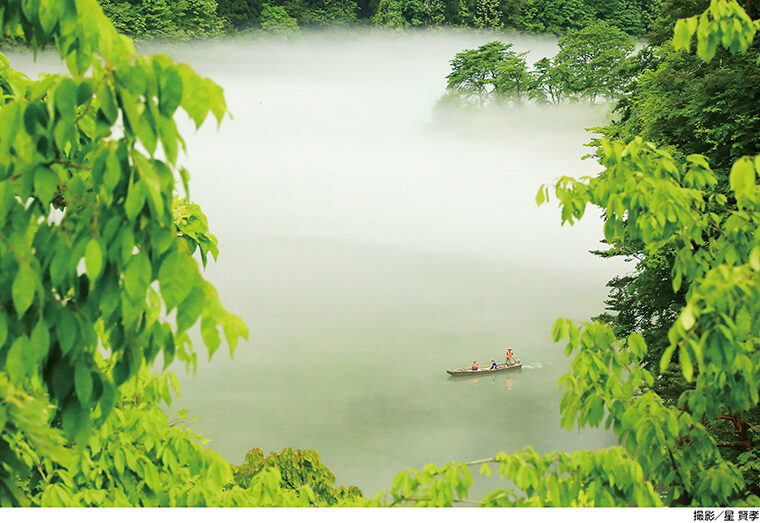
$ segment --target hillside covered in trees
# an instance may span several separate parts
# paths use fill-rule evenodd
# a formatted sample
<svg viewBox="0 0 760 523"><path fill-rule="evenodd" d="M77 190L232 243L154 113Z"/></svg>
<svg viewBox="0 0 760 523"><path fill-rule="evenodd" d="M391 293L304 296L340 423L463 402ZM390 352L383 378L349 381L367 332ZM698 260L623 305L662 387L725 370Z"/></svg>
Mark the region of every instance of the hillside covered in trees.
<svg viewBox="0 0 760 523"><path fill-rule="evenodd" d="M165 0L99 0L103 10L119 31L134 37L173 38L206 37L254 29L284 33L296 31L301 27L347 26L355 24L372 25L390 28L410 28L448 26L517 30L521 32L563 34L569 30L582 28L596 20L601 20L631 35L644 36L655 17L660 0L338 0L182 0L174 2Z"/></svg>

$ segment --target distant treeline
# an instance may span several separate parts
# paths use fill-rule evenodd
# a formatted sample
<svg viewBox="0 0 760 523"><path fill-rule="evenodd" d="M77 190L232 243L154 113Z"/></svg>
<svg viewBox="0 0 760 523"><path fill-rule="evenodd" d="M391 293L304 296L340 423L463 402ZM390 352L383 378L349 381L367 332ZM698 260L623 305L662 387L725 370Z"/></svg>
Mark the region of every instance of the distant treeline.
<svg viewBox="0 0 760 523"><path fill-rule="evenodd" d="M558 43L559 51L555 57L538 60L531 68L526 61L527 52L519 53L512 50L512 44L496 41L488 43L478 48L457 53L451 63L452 71L447 77L447 91L440 102L449 104L466 105L471 102L481 105L492 102L520 102L527 100L557 104L568 101L583 101L594 102L598 99L614 99L621 94L631 77L627 62L634 47L633 37L603 21L596 21L579 30L572 30L560 38Z"/></svg>
<svg viewBox="0 0 760 523"><path fill-rule="evenodd" d="M103 9L119 30L132 36L182 38L203 37L256 29L274 32L297 32L301 27L366 24L395 28L442 26L457 26L481 28L512 29L523 32L563 34L570 30L583 28L593 21L601 20L631 35L644 35L657 14L661 0L100 0Z"/></svg>

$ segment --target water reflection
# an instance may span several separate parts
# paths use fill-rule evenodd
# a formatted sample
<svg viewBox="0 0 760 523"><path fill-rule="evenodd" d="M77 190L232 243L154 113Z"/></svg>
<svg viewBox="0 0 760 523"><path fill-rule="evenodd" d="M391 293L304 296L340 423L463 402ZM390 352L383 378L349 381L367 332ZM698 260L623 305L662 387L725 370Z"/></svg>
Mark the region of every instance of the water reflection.
<svg viewBox="0 0 760 523"><path fill-rule="evenodd" d="M495 373L484 373L476 376L471 375L449 376L447 380L451 382L468 383L486 385L491 385L495 384L504 385L506 389L511 390L515 384L516 381L519 381L519 375L522 374L522 368L518 368L510 371Z"/></svg>

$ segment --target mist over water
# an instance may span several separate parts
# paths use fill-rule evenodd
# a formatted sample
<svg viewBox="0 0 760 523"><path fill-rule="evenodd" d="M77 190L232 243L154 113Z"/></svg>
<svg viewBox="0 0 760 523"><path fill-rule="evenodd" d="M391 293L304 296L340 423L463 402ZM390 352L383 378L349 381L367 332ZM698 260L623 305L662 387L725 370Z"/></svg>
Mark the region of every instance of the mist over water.
<svg viewBox="0 0 760 523"><path fill-rule="evenodd" d="M585 319L602 311L606 281L625 267L590 255L587 250L600 248L601 226L595 209L578 226L562 228L555 205L537 207L534 198L539 186L561 175L582 176L597 172L594 161L582 161L590 135L583 129L604 122L607 108L586 106L506 108L484 112L436 111L454 53L499 38L488 33L439 31L422 33L316 33L289 40L236 41L179 48L171 54L222 83L234 120L187 134L192 198L202 204L220 241L220 262L207 271L226 305L244 318L251 330L251 341L239 348L231 362L223 353L184 380L181 404L200 417L196 427L228 459L238 464L248 449L315 448L341 484L357 484L368 496L391 486L394 475L405 467L483 458L529 445L541 451L607 447L615 438L601 431L564 432L559 425L557 377L568 370L563 347L549 342L551 325L557 316ZM524 370L476 379L450 379L444 370L502 358L509 344L525 362ZM557 52L554 40L517 36L509 39L533 61ZM499 488L499 482L490 480L477 490Z"/></svg>
<svg viewBox="0 0 760 523"><path fill-rule="evenodd" d="M236 40L147 49L167 52L223 85L232 116L218 131L211 120L198 132L185 122L192 199L202 206L220 243L220 260L206 271L226 307L241 316L251 330L251 341L240 345L232 360L222 351L190 376L177 365L183 393L175 408L188 408L199 419L194 426L227 460L240 464L246 451L257 446L267 452L289 447L316 449L342 485L357 484L368 496L391 486L394 475L405 467L484 458L530 445L540 452L602 447L615 443L612 434L588 430L567 432L560 428L558 377L569 369L563 346L550 341L551 324L558 316L584 320L602 311L606 280L626 270L624 263L599 259L587 251L601 248L601 221L595 208L575 227L562 227L555 203L537 208L534 198L539 186L565 174L576 177L597 173L597 163L580 159L591 136L584 129L605 122L607 108L582 105L443 112L436 109L454 53L497 39L510 41L532 61L556 54L556 42L547 38L497 35L473 31L389 34L367 31L348 34L322 32L291 39ZM522 370L474 379L450 378L444 370L502 358L510 345L525 364ZM499 480L490 479L475 491L500 488Z"/></svg>

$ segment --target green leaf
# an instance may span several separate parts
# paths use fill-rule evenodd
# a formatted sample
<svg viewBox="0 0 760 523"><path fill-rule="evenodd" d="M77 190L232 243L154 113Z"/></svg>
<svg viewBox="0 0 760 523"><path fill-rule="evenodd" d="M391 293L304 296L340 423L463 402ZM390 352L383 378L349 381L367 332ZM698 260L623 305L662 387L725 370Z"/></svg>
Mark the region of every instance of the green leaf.
<svg viewBox="0 0 760 523"><path fill-rule="evenodd" d="M616 226L616 219L612 216L608 216L604 223L603 230L604 236L606 242L611 244L615 240Z"/></svg>
<svg viewBox="0 0 760 523"><path fill-rule="evenodd" d="M145 204L146 194L146 190L144 186L144 182L141 180L136 181L138 182L132 184L129 188L125 202L125 212L128 219L132 222L134 222L136 218L142 210Z"/></svg>
<svg viewBox="0 0 760 523"><path fill-rule="evenodd" d="M679 318L679 320L684 329L688 331L695 323L695 318L693 312L693 308L691 304L687 304L683 309Z"/></svg>
<svg viewBox="0 0 760 523"><path fill-rule="evenodd" d="M208 317L203 317L201 321L201 332L202 338L209 352L209 357L211 357L218 348L221 342L221 339L218 331L216 322L212 319Z"/></svg>
<svg viewBox="0 0 760 523"><path fill-rule="evenodd" d="M230 355L232 356L237 345L239 338L248 339L249 335L247 327L243 321L238 317L225 311L225 313L222 317L221 321L225 335L230 348Z"/></svg>
<svg viewBox="0 0 760 523"><path fill-rule="evenodd" d="M38 282L38 277L34 270L29 265L22 265L17 272L12 285L12 297L14 306L17 312L18 316L23 316L33 302Z"/></svg>
<svg viewBox="0 0 760 523"><path fill-rule="evenodd" d="M757 271L760 271L760 246L755 246L752 250L749 257L749 263L752 268Z"/></svg>
<svg viewBox="0 0 760 523"><path fill-rule="evenodd" d="M59 313L56 325L56 333L61 351L65 356L73 346L77 335L77 321L75 316L67 309L62 309Z"/></svg>
<svg viewBox="0 0 760 523"><path fill-rule="evenodd" d="M146 158L140 154L134 153L135 165L147 190L149 201L152 204L153 210L157 216L161 216L164 212L164 203L159 176L152 163Z"/></svg>
<svg viewBox="0 0 760 523"><path fill-rule="evenodd" d="M634 332L629 335L628 340L628 344L634 354L638 357L643 357L647 350L647 346L645 341L643 337L638 333Z"/></svg>
<svg viewBox="0 0 760 523"><path fill-rule="evenodd" d="M120 106L122 113L122 117L124 124L124 130L126 135L136 137L139 120L138 104L136 98L130 94L128 90L122 89L118 89Z"/></svg>
<svg viewBox="0 0 760 523"><path fill-rule="evenodd" d="M139 138L150 156L153 157L157 144L157 125L150 108L146 105L145 109L139 118L136 131Z"/></svg>
<svg viewBox="0 0 760 523"><path fill-rule="evenodd" d="M0 182L0 220L4 220L8 213L12 208L14 206L19 204L14 197L14 190L10 182Z"/></svg>
<svg viewBox="0 0 760 523"><path fill-rule="evenodd" d="M537 205L539 206L543 204L546 200L545 193L545 188L543 184L539 189L536 195L535 200Z"/></svg>
<svg viewBox="0 0 760 523"><path fill-rule="evenodd" d="M670 363L673 353L677 347L671 344L664 351L660 361L660 373L664 373Z"/></svg>
<svg viewBox="0 0 760 523"><path fill-rule="evenodd" d="M85 251L85 264L86 272L91 282L94 282L99 276L103 267L103 251L97 238L91 238L87 244Z"/></svg>
<svg viewBox="0 0 760 523"><path fill-rule="evenodd" d="M562 319L563 318L558 318L554 323L552 327L552 332L551 336L553 342L558 342L564 337L562 333L567 331L566 320Z"/></svg>
<svg viewBox="0 0 760 523"><path fill-rule="evenodd" d="M49 329L43 320L37 322L31 333L28 346L28 353L27 357L29 360L31 365L35 366L41 364L47 355L50 349L50 336Z"/></svg>
<svg viewBox="0 0 760 523"><path fill-rule="evenodd" d="M188 255L175 250L167 256L161 265L159 272L159 281L161 292L167 307L167 311L171 311L175 307L179 305L190 293L198 273L195 261Z"/></svg>
<svg viewBox="0 0 760 523"><path fill-rule="evenodd" d="M120 448L115 449L113 454L114 462L115 469L121 476L124 472L125 468L125 459L123 451Z"/></svg>
<svg viewBox="0 0 760 523"><path fill-rule="evenodd" d="M11 382L17 384L21 384L29 373L31 360L27 354L28 338L21 336L16 339L12 344L8 352L5 365Z"/></svg>
<svg viewBox="0 0 760 523"><path fill-rule="evenodd" d="M196 125L198 129L203 122L209 110L210 98L211 94L203 83L202 79L187 65L181 64L176 67L183 81L183 95L181 105Z"/></svg>
<svg viewBox="0 0 760 523"><path fill-rule="evenodd" d="M170 164L174 165L176 161L178 152L178 142L182 141L181 137L177 131L176 124L172 119L163 116L159 116L158 121L158 132L165 154L167 160Z"/></svg>
<svg viewBox="0 0 760 523"><path fill-rule="evenodd" d="M673 46L674 46L676 50L684 50L688 51L690 47L692 35L696 29L696 18L692 17L691 19L679 19L676 23L674 30Z"/></svg>
<svg viewBox="0 0 760 523"><path fill-rule="evenodd" d="M706 62L710 62L715 55L717 48L717 41L714 37L701 35L698 34L697 54L702 60Z"/></svg>
<svg viewBox="0 0 760 523"><path fill-rule="evenodd" d="M180 394L180 385L179 381L177 377L174 373L170 372L166 374L168 374L170 384L175 393L175 394L178 398Z"/></svg>
<svg viewBox="0 0 760 523"><path fill-rule="evenodd" d="M99 403L101 413L100 418L101 422L105 420L110 413L115 403L116 395L116 388L110 380L103 379L103 390L100 398Z"/></svg>
<svg viewBox="0 0 760 523"><path fill-rule="evenodd" d="M66 118L72 118L76 107L78 86L71 78L63 77L54 92L53 96L56 109Z"/></svg>
<svg viewBox="0 0 760 523"><path fill-rule="evenodd" d="M111 125L115 122L118 116L118 109L115 97L111 88L108 82L102 81L97 91L96 97L101 111Z"/></svg>
<svg viewBox="0 0 760 523"><path fill-rule="evenodd" d="M74 383L77 396L83 406L89 405L90 400L93 388L93 383L89 367L79 360L75 367Z"/></svg>
<svg viewBox="0 0 760 523"><path fill-rule="evenodd" d="M745 156L736 161L733 165L730 172L729 179L731 187L738 195L747 191L755 186L755 172L753 163L750 158Z"/></svg>
<svg viewBox="0 0 760 523"><path fill-rule="evenodd" d="M69 265L71 261L70 257L71 255L67 249L56 249L49 267L49 271L51 282L56 286L62 286L69 275ZM63 241L64 246L69 247Z"/></svg>
<svg viewBox="0 0 760 523"><path fill-rule="evenodd" d="M0 311L0 347L1 349L7 339L8 329L8 325L6 315L4 311Z"/></svg>
<svg viewBox="0 0 760 523"><path fill-rule="evenodd" d="M205 299L205 295L201 287L195 285L184 300L179 304L177 315L177 330L180 332L188 329L195 323L202 312Z"/></svg>
<svg viewBox="0 0 760 523"><path fill-rule="evenodd" d="M104 186L108 192L113 192L121 179L122 174L121 171L121 167L118 158L114 152L110 152L106 159L103 177Z"/></svg>
<svg viewBox="0 0 760 523"><path fill-rule="evenodd" d="M685 379L689 382L691 382L693 375L693 367L690 355L689 354L685 347L681 346L679 352L679 362Z"/></svg>
<svg viewBox="0 0 760 523"><path fill-rule="evenodd" d="M125 271L124 286L128 296L134 302L145 300L147 289L151 281L152 273L151 265L147 255L144 253L138 253L133 255Z"/></svg>
<svg viewBox="0 0 760 523"><path fill-rule="evenodd" d="M42 202L45 207L52 201L57 192L59 180L58 176L49 167L39 166L34 173L34 187L37 198Z"/></svg>
<svg viewBox="0 0 760 523"><path fill-rule="evenodd" d="M203 79L203 87L209 94L209 107L217 121L218 126L228 110L224 99L223 88L209 79Z"/></svg>
<svg viewBox="0 0 760 523"><path fill-rule="evenodd" d="M178 107L182 100L183 88L182 78L174 67L170 67L164 71L159 80L159 111L167 117L171 117Z"/></svg>
<svg viewBox="0 0 760 523"><path fill-rule="evenodd" d="M93 94L92 84L90 80L85 79L80 82L78 86L77 91L76 104L81 105L85 103L91 99Z"/></svg>

